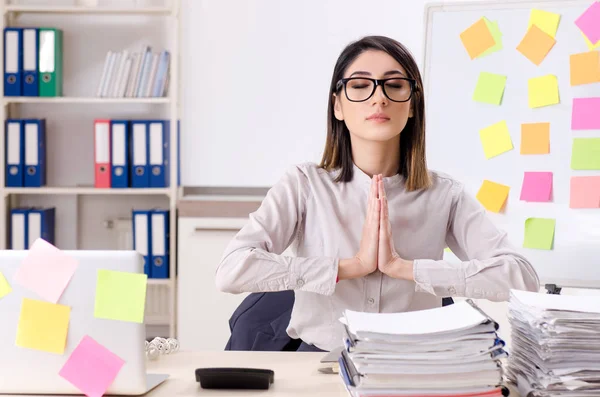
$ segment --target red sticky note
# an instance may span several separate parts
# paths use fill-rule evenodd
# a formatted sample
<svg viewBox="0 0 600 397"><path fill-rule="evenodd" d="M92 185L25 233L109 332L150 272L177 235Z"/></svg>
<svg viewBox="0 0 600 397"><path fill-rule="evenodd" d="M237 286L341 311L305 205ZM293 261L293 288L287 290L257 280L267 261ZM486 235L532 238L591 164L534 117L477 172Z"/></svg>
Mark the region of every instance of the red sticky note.
<svg viewBox="0 0 600 397"><path fill-rule="evenodd" d="M600 97L586 97L584 98L573 98L572 107L572 113L571 128L574 130L589 130L600 129Z"/></svg>
<svg viewBox="0 0 600 397"><path fill-rule="evenodd" d="M570 208L600 208L600 176L572 176L570 183Z"/></svg>
<svg viewBox="0 0 600 397"><path fill-rule="evenodd" d="M551 172L525 172L523 182L521 193L520 200L531 202L546 202L550 201L552 189L553 173Z"/></svg>
<svg viewBox="0 0 600 397"><path fill-rule="evenodd" d="M45 300L56 304L70 281L78 265L78 261L43 239L38 238L29 250L27 255L16 272L14 278L14 282L36 293Z"/></svg>
<svg viewBox="0 0 600 397"><path fill-rule="evenodd" d="M125 362L119 357L90 337L86 335L82 339L79 344L74 350L58 374L68 381L88 397L102 397L111 385L117 376Z"/></svg>

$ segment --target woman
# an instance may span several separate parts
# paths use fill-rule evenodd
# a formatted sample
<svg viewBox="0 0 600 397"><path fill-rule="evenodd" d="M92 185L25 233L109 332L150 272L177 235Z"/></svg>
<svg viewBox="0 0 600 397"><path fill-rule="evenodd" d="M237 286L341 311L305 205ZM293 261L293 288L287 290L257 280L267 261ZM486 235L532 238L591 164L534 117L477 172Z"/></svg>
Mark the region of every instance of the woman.
<svg viewBox="0 0 600 397"><path fill-rule="evenodd" d="M370 312L401 312L439 307L443 297L485 298L494 301L508 300L510 288L533 291L539 290L538 276L529 262L512 248L505 233L495 227L477 201L465 192L463 185L445 174L427 169L425 157L425 128L423 87L418 67L407 49L392 39L377 36L363 38L344 49L335 66L329 94L327 142L321 164L304 163L292 167L268 193L258 210L250 215L249 222L230 243L217 270L216 281L219 290L232 293L295 290L295 302L287 331L290 337L303 339L301 350L331 350L341 345L343 332L339 319L345 309ZM464 262L451 263L442 260L446 245ZM281 255L291 243L296 253L295 257Z"/></svg>

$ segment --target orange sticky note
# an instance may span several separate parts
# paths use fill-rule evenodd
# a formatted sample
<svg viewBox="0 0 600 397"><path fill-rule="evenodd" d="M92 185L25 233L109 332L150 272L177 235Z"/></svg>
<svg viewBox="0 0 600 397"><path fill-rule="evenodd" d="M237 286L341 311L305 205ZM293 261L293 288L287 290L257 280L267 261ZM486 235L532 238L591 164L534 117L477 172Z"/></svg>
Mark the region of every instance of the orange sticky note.
<svg viewBox="0 0 600 397"><path fill-rule="evenodd" d="M493 182L488 180L484 180L476 196L476 197L487 210L498 213L503 207L507 199L509 193L510 187L508 186Z"/></svg>
<svg viewBox="0 0 600 397"><path fill-rule="evenodd" d="M525 123L521 125L521 139L520 154L548 154L550 150L550 141L549 137L550 131L550 123L546 122L544 123Z"/></svg>
<svg viewBox="0 0 600 397"><path fill-rule="evenodd" d="M471 59L474 59L496 44L493 36L488 27L483 17L476 22L460 34L460 38Z"/></svg>
<svg viewBox="0 0 600 397"><path fill-rule="evenodd" d="M570 182L570 208L600 208L600 176L572 176Z"/></svg>
<svg viewBox="0 0 600 397"><path fill-rule="evenodd" d="M571 86L600 82L600 52L596 51L587 52L570 55L570 80Z"/></svg>
<svg viewBox="0 0 600 397"><path fill-rule="evenodd" d="M540 65L557 41L551 36L543 31L536 25L531 25L531 26L516 49L536 65Z"/></svg>

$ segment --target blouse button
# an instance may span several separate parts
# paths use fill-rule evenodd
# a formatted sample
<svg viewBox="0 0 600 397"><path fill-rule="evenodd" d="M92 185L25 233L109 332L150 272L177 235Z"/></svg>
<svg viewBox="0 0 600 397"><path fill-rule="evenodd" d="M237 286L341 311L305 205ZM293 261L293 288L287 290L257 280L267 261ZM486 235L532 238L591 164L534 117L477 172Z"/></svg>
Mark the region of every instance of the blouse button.
<svg viewBox="0 0 600 397"><path fill-rule="evenodd" d="M375 303L375 299L373 298L369 298L368 301L368 303L372 305L373 304Z"/></svg>

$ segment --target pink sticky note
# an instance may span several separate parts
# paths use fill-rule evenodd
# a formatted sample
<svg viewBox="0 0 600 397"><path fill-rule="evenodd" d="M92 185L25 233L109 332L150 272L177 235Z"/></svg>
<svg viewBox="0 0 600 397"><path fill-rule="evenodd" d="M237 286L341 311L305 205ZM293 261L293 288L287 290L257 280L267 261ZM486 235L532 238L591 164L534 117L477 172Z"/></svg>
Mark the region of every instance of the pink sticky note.
<svg viewBox="0 0 600 397"><path fill-rule="evenodd" d="M587 98L573 98L572 111L571 128L574 130L583 130L600 129L600 97L591 97Z"/></svg>
<svg viewBox="0 0 600 397"><path fill-rule="evenodd" d="M587 10L575 20L575 23L592 44L596 44L600 39L600 23L597 22L600 21L600 2L594 1Z"/></svg>
<svg viewBox="0 0 600 397"><path fill-rule="evenodd" d="M56 304L70 281L78 265L77 260L66 254L45 240L38 238L29 250L27 255L16 272L13 281L18 284L31 290L47 301Z"/></svg>
<svg viewBox="0 0 600 397"><path fill-rule="evenodd" d="M521 193L520 200L531 202L546 202L550 201L552 189L553 172L525 172L523 182Z"/></svg>
<svg viewBox="0 0 600 397"><path fill-rule="evenodd" d="M570 208L600 208L600 176L572 176L570 183Z"/></svg>
<svg viewBox="0 0 600 397"><path fill-rule="evenodd" d="M123 360L90 337L86 335L82 339L79 344L74 350L58 374L67 380L88 397L99 397L103 396L119 373L124 364Z"/></svg>

